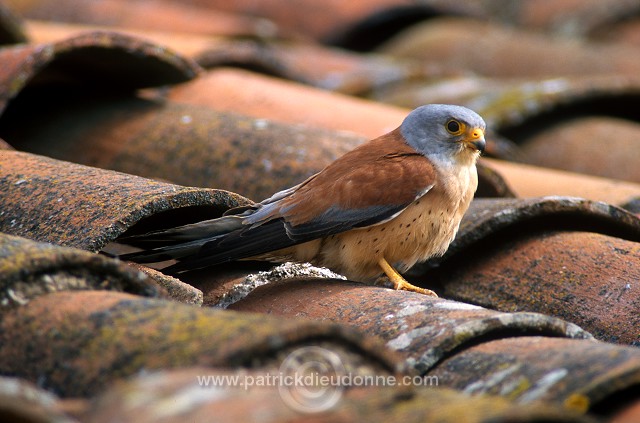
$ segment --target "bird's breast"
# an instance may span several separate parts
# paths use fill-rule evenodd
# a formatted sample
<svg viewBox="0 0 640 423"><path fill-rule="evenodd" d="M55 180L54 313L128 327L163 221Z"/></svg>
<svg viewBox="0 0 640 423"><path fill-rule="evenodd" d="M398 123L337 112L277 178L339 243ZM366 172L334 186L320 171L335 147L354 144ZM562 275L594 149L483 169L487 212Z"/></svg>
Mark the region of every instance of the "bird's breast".
<svg viewBox="0 0 640 423"><path fill-rule="evenodd" d="M406 270L418 261L422 261L434 256L442 255L446 250L456 234L460 221L459 204L449 198L440 190L436 189L417 200L406 209L395 219L389 222L387 230L393 235L389 237L385 250L385 258L401 270Z"/></svg>
<svg viewBox="0 0 640 423"><path fill-rule="evenodd" d="M456 235L462 218L469 206L477 187L477 174L474 167L466 166L439 176L439 182L427 193L415 201L396 217L385 223L348 232L343 235L342 245L348 244L358 248L343 248L355 252L349 259L364 260L363 251L376 262L381 256L404 272L416 263L444 253Z"/></svg>
<svg viewBox="0 0 640 423"><path fill-rule="evenodd" d="M378 264L379 258L384 258L400 271L406 271L416 263L444 253L456 235L460 222L470 203L477 186L477 175L474 168L439 175L438 181L432 189L412 203L393 219L376 225L351 230L323 238L320 242L307 243L293 247L293 255L296 260L307 260L319 265L328 267L354 280L365 280L376 276L381 272Z"/></svg>

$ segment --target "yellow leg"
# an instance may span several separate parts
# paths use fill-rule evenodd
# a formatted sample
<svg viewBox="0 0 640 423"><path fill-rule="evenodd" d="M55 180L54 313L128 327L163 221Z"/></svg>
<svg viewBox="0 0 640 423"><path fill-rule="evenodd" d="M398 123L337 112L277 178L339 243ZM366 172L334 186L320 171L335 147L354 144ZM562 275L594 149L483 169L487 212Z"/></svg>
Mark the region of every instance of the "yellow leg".
<svg viewBox="0 0 640 423"><path fill-rule="evenodd" d="M391 281L393 285L396 290L403 290L415 292L420 293L431 296L437 297L436 293L430 290L418 287L411 284L407 281L387 262L385 258L381 258L378 263L381 268Z"/></svg>

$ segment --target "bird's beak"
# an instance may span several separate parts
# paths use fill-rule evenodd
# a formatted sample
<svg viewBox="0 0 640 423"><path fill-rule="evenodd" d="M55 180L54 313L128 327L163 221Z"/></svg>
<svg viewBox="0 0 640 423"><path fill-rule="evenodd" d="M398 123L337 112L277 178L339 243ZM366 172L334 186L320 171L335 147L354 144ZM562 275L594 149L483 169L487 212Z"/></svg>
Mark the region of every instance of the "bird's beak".
<svg viewBox="0 0 640 423"><path fill-rule="evenodd" d="M486 142L484 137L484 133L483 129L479 128L474 128L466 134L468 135L463 141L467 147L479 151L480 153L484 152L486 146Z"/></svg>

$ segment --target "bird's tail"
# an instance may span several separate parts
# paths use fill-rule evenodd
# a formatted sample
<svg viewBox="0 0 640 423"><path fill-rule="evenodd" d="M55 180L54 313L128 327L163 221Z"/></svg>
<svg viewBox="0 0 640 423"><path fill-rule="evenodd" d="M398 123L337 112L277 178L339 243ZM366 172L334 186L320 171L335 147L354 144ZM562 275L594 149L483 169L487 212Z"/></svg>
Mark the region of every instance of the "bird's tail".
<svg viewBox="0 0 640 423"><path fill-rule="evenodd" d="M154 231L143 234L120 238L117 242L144 248L146 250L119 255L119 259L141 263L152 263L170 260L178 260L198 253L205 244L212 243L230 233L237 230L242 229L244 217L235 215L231 215L168 229Z"/></svg>

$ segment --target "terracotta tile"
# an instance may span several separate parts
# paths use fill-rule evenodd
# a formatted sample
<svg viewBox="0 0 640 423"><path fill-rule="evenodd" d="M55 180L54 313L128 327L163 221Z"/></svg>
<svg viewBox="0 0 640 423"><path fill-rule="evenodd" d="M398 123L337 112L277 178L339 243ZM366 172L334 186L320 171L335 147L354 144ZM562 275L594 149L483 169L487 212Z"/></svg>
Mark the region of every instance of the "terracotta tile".
<svg viewBox="0 0 640 423"><path fill-rule="evenodd" d="M54 6L46 0L35 0L27 2L16 0L8 0L7 3L18 13L24 17L44 21L53 21L122 27L133 27L139 30L151 30L215 35L257 37L272 37L278 35L279 31L276 25L264 18L228 13L213 9L163 0L138 0L134 1L112 0L97 2L89 0L59 0Z"/></svg>
<svg viewBox="0 0 640 423"><path fill-rule="evenodd" d="M621 205L621 207L639 217L640 217L640 198L636 198L636 199L631 200L628 202Z"/></svg>
<svg viewBox="0 0 640 423"><path fill-rule="evenodd" d="M213 186L241 193L260 200L278 190L300 182L364 139L344 133L338 134L272 125L262 120L251 122L239 117L213 115L206 109L130 99L122 100L106 99L94 93L80 94L61 85L44 90L19 94L24 87L19 69L22 64L30 64L34 59L30 49L12 49L13 70L7 72L6 97L16 97L0 122L1 132L21 149L82 163L153 177L165 178L187 185ZM255 87L263 92L270 86L264 106L254 114L272 116L277 111L280 118L296 110L296 115L286 117L288 121L300 121L299 107L291 108L291 103L277 103L274 99L284 97L277 91L289 87L288 95L299 97L312 95L315 100L311 122L353 131L366 131L377 136L398 125L408 111L346 97L333 97L325 92L257 76ZM220 84L203 79L175 90L178 101L201 103L211 107L211 99L198 94L220 88ZM230 121L231 136L252 144L245 149L265 152L248 160L245 156L236 156L242 151L232 144L221 125ZM71 39L54 45L67 46L71 44L96 43L97 34ZM505 191L495 176L485 172L489 177L480 184L489 186L489 192ZM234 102L219 105L228 110L233 104L244 105L243 114L251 103L240 90ZM244 87L249 84L246 79L253 75L245 72L238 75L228 72L226 77L235 78L234 86ZM47 71L29 70L29 78L47 79ZM190 143L176 145L175 139L198 140L197 149ZM66 105L50 101L61 97L68 99ZM342 110L346 113L326 115L326 110ZM238 163L233 172L227 172L229 162ZM167 154L181 159L168 163ZM37 126L29 124L34 118L41 123ZM252 89L253 105L256 105L255 93ZM216 141L215 149L211 149L211 140ZM86 54L81 47L76 54ZM202 163L202 157L208 157L207 163ZM240 103L239 98L245 98L246 103ZM138 160L141 155L146 157L145 161ZM220 93L212 93L215 99ZM48 146L44 150L39 144Z"/></svg>
<svg viewBox="0 0 640 423"><path fill-rule="evenodd" d="M591 171L595 174L621 179L635 177L627 168L634 155L633 143L638 116L635 111L638 107L640 81L633 76L612 75L575 76L529 80L518 80L495 78L461 77L430 80L418 79L390 85L371 94L372 99L410 108L426 103L451 103L464 105L476 111L484 117L490 130L491 148L486 151L491 157L546 166L540 154L561 158L555 162L550 157L548 166L583 172ZM606 149L600 148L596 157L603 157L603 165L621 159L615 154L624 155L620 169L610 165L603 169L595 167L592 150L598 149L604 131L614 131L606 134L618 143ZM611 125L602 124L597 131L591 126L581 129L583 120L604 120L604 116L610 116ZM572 144L565 140L569 137L582 140L581 148L569 149ZM540 145L535 156L530 146L540 141ZM556 136L562 136L563 142L556 144ZM612 128L614 123L621 128Z"/></svg>
<svg viewBox="0 0 640 423"><path fill-rule="evenodd" d="M628 19L624 19L618 22L608 23L593 29L591 33L589 34L590 38L596 41L603 41L612 43L625 44L632 46L636 46L640 45L640 22L637 18L630 18Z"/></svg>
<svg viewBox="0 0 640 423"><path fill-rule="evenodd" d="M381 389L374 391L367 389L359 389L348 392L353 400L346 404L347 411L354 409L351 421L374 421L385 422L389 421L418 422L424 421L431 422L449 421L453 422L468 421L474 422L501 421L520 421L525 422L550 421L591 421L590 417L581 415L571 410L562 409L552 404L535 404L515 405L494 396L460 397L458 393L442 388L435 389L426 387L408 394L398 393L396 389Z"/></svg>
<svg viewBox="0 0 640 423"><path fill-rule="evenodd" d="M493 169L501 175L517 197L530 198L549 196L569 196L586 198L591 200L604 202L616 205L628 207L640 198L640 184L575 173L492 159L483 159L484 164L488 167Z"/></svg>
<svg viewBox="0 0 640 423"><path fill-rule="evenodd" d="M245 297L258 286L280 280L293 277L302 277L319 276L314 272L322 273L322 277L330 277L335 275L326 276L331 273L326 269L315 268L307 263L286 263L278 265L273 263L253 261L243 261L224 264L215 268L215 272L205 268L186 272L180 274L180 279L202 290L203 294L203 305L225 308Z"/></svg>
<svg viewBox="0 0 640 423"><path fill-rule="evenodd" d="M622 407L614 414L610 420L611 423L632 423L640 420L640 402L637 402L633 404L628 404Z"/></svg>
<svg viewBox="0 0 640 423"><path fill-rule="evenodd" d="M0 322L0 337L3 345L11 347L0 350L0 370L38 383L45 388L64 397L90 396L104 389L108 383L146 370L179 368L197 365L231 368L279 368L284 357L301 347L319 345L336 353L345 365L366 367L377 374L395 373L400 370L396 357L375 339L364 337L352 329L338 325L299 319L281 319L262 315L205 309L177 303L103 291L77 291L55 293L36 298L26 306L17 308Z"/></svg>
<svg viewBox="0 0 640 423"><path fill-rule="evenodd" d="M572 197L550 196L546 197L523 199L477 199L473 201L468 211L462 220L458 234L445 255L445 259L461 251L472 248L473 244L481 240L509 230L513 228L528 229L534 232L538 229L582 230L616 236L635 241L640 240L640 219L619 207L600 202Z"/></svg>
<svg viewBox="0 0 640 423"><path fill-rule="evenodd" d="M341 281L300 280L268 285L258 288L246 298L230 307L234 309L287 316L303 316L323 319L357 327L369 335L382 338L388 347L400 351L408 366L415 367L421 374L442 375L444 382L438 386L450 386L473 394L484 393L503 395L519 403L532 402L543 394L546 402L556 402L583 412L589 409L597 409L615 399L616 395L637 383L640 372L640 351L586 340L578 340L535 337L536 332L554 336L569 336L581 337L582 332L575 327L540 314L528 313L505 314L452 301L426 298L411 294L368 287ZM555 361L536 359L534 353L529 357L504 358L517 347L526 352L530 338L543 346L552 345ZM562 373L563 384L553 385L551 393L540 388L548 374L568 366L589 369L588 373L573 371ZM473 359L473 352L479 348L473 345L491 345L483 350L498 357L494 360ZM509 348L495 342L496 337L508 339ZM511 371L500 378L496 373L508 365ZM585 388L585 381L608 380L601 385L593 383ZM518 385L508 383L520 378L525 381ZM462 362L468 361L466 367L457 366L458 358ZM628 403L638 402L638 397L632 395ZM535 374L529 371L528 364L537 370ZM612 386L610 382L619 378L619 384ZM588 358L580 356L586 349ZM542 346L537 351L546 351Z"/></svg>
<svg viewBox="0 0 640 423"><path fill-rule="evenodd" d="M260 16L265 17L277 23L279 27L311 38L362 50L369 48L384 39L389 34L418 21L442 14L459 13L481 14L483 9L475 3L453 4L449 2L436 0L418 4L405 0L379 0L344 2L337 0L325 1L320 6L316 0L302 0L296 3L296 7L292 8L276 0L255 2L250 0L235 1L223 0L189 0L188 3L251 16Z"/></svg>
<svg viewBox="0 0 640 423"><path fill-rule="evenodd" d="M73 98L67 91L67 104L49 103L50 95L46 91L17 97L0 120L0 135L11 141L16 148L61 159L153 178L158 178L189 186L208 186L240 193L258 201L280 190L298 184L367 138L345 131L337 131L273 122L262 117L252 118L213 110L203 105L194 105L162 102L137 98L104 98L93 93ZM317 90L317 110L344 108L344 114L311 114L313 121L323 124L332 116L346 116L350 104L358 104L357 100L334 98ZM481 195L510 195L509 187L494 171L480 171ZM389 118L383 105L376 110L361 107L362 113L355 113L350 125L364 128L380 125ZM288 111L300 108L272 102L275 97L266 96L262 104L254 97L255 103L261 109L252 111L258 115L269 110L268 116L286 116ZM30 124L35 115L40 123L36 127ZM199 103L198 97L187 101ZM303 114L297 113L297 118L305 118ZM206 97L201 103L211 102ZM290 114L287 120L295 120Z"/></svg>
<svg viewBox="0 0 640 423"><path fill-rule="evenodd" d="M86 32L113 31L135 37L142 38L167 47L181 54L194 59L205 68L228 66L238 67L301 82L329 90L356 95L366 93L379 87L407 79L438 77L458 72L438 66L424 66L417 61L403 60L377 55L364 55L326 46L294 41L239 39L222 36L207 36L166 30L160 31L147 30L134 27L116 27L28 20L24 25L31 41L40 44L58 42L74 37Z"/></svg>
<svg viewBox="0 0 640 423"><path fill-rule="evenodd" d="M627 169L635 156L633 142L638 121L635 111L638 107L640 81L636 78L617 75L573 77L523 81L505 81L499 78L448 78L432 81L419 80L396 84L375 93L372 98L405 107L414 107L421 104L435 102L461 104L475 110L484 117L490 129L491 148L486 151L490 156L508 160L583 172L620 179L637 180L637 176ZM601 148L602 133L617 143L605 149ZM580 139L580 148L575 148L575 139ZM619 161L620 167L609 164ZM594 160L594 156L604 160Z"/></svg>
<svg viewBox="0 0 640 423"><path fill-rule="evenodd" d="M455 259L438 272L446 296L505 311L523 310L543 313L560 317L576 323L592 333L599 339L609 342L640 345L640 336L637 330L640 320L637 311L640 304L637 282L640 276L640 244L609 236L587 232L542 232L532 235L522 234L509 241L504 240L497 245L478 244L474 249L483 253Z"/></svg>
<svg viewBox="0 0 640 423"><path fill-rule="evenodd" d="M283 123L300 124L342 131L333 136L340 140L338 145L329 144L323 148L335 158L366 139L353 137L349 142L343 131L356 132L372 139L387 132L398 126L409 111L403 109L324 91L298 84L242 70L228 68L211 70L201 77L190 82L173 87L169 92L168 97L171 101L209 107L221 110L228 110L262 118L272 119ZM479 196L500 196L507 197L513 195L507 183L495 172L480 165L479 170ZM330 162L323 159L319 160L317 166L315 155L310 155L307 160L314 173ZM256 199L269 195L268 190L260 191L261 196L246 194L245 190L238 187L223 187L239 192ZM291 179L283 182L281 188L300 182L304 179ZM298 106L305 103L304 109Z"/></svg>
<svg viewBox="0 0 640 423"><path fill-rule="evenodd" d="M230 66L253 70L268 74L309 84L325 89L351 94L361 94L377 87L408 78L438 76L451 74L452 70L444 69L439 66L424 66L418 63L375 55L363 55L339 49L304 42L271 40L238 39L224 36L209 36L165 30L161 31L128 27L120 27L27 20L25 26L29 39L38 44L58 42L89 32L109 31L149 40L156 44L165 46L187 57L192 58L206 68Z"/></svg>
<svg viewBox="0 0 640 423"><path fill-rule="evenodd" d="M302 85L238 69L223 68L213 70L187 84L183 84L173 87L170 91L168 97L171 101L200 105L233 112L290 123L299 123L329 129L355 132L370 138L379 136L398 127L408 112L407 110L348 96L331 93Z"/></svg>
<svg viewBox="0 0 640 423"><path fill-rule="evenodd" d="M58 398L50 393L39 388L33 384L20 379L8 377L0 377L0 417L3 421L10 422L39 423L76 423L78 422L63 411L61 403Z"/></svg>
<svg viewBox="0 0 640 423"><path fill-rule="evenodd" d="M207 70L223 66L232 66L257 71L262 73L296 81L327 90L353 95L367 95L371 92L407 80L435 78L460 74L456 69L448 69L438 65L426 66L415 60L401 60L393 57L371 54L360 54L335 48L301 42L259 42L248 40L230 40L218 43L196 56L196 61Z"/></svg>
<svg viewBox="0 0 640 423"><path fill-rule="evenodd" d="M192 78L201 70L196 64L161 47L139 39L116 33L100 32L79 35L63 41L47 44L34 44L9 47L0 50L0 108L4 109L8 101L28 86L54 80L60 86L81 84L92 80L93 86L108 87L113 90L128 91L133 89L182 82Z"/></svg>
<svg viewBox="0 0 640 423"><path fill-rule="evenodd" d="M64 399L59 400L60 407L64 413L76 419L77 421L82 422L89 420L87 416L87 411L91 405L90 400L83 398L68 398Z"/></svg>
<svg viewBox="0 0 640 423"><path fill-rule="evenodd" d="M22 20L8 7L4 3L0 5L0 45L22 43L26 42L27 40Z"/></svg>
<svg viewBox="0 0 640 423"><path fill-rule="evenodd" d="M174 86L168 92L167 98L172 101L210 107L219 110L231 111L257 117L271 119L281 122L306 125L340 131L349 131L364 135L368 138L374 138L397 127L411 110L336 93L331 93L315 88L244 70L229 68L217 68L192 81ZM498 139L488 138L488 151L502 151L504 148Z"/></svg>
<svg viewBox="0 0 640 423"><path fill-rule="evenodd" d="M250 198L263 199L280 190L301 182L365 139L353 134L282 124L268 120L215 111L207 107L130 98L116 99L82 98L64 107L37 101L50 97L45 97L24 98L3 115L4 125L0 124L0 131L16 148L67 160L192 186L214 187L240 193ZM41 124L36 127L24 123L25 108L38 115ZM41 111L33 110L41 105Z"/></svg>
<svg viewBox="0 0 640 423"><path fill-rule="evenodd" d="M384 132L401 120L406 111L343 97L244 71L228 69L218 69L210 72L204 77L174 88L169 97L175 101L193 103L221 109L227 109L288 122L296 122L342 130L347 129L372 137ZM499 131L507 131L509 137L515 138L524 143L534 127L540 132L541 125L554 126L547 122L549 113L544 111L549 108L567 119L578 111L584 114L596 114L605 110L612 111L618 110L623 115L622 108L614 109L610 107L611 101L621 101L628 108L634 107L632 100L628 100L629 92L637 89L637 83L629 81L625 83L619 78L601 78L578 81L556 81L558 90L551 90L552 81L538 83L527 88L524 83L514 86L512 90L505 90L500 94L493 93L493 98L475 99L467 104L482 113ZM498 134L491 137L489 151L494 156L513 158L523 161L536 162L535 157L531 157L514 144L506 145ZM633 161L633 155L624 150L610 149L603 153L613 162L619 155L624 155L626 162ZM589 152L575 154L585 149L572 150L575 163L593 159L594 155ZM521 102L506 103L510 107L505 107L504 100L513 94L514 89L522 94ZM610 176L625 177L629 172L623 174L623 167L609 166ZM555 154L555 149L548 148L544 151L553 151L557 161L567 162L567 155ZM527 111L517 118L513 116L518 106ZM298 107L298 97L306 99L307 108ZM601 138L591 133L592 145L596 146ZM589 89L588 80L596 84ZM371 125L373 118L380 125ZM605 100L605 93L611 97ZM560 120L559 125L563 125L565 121Z"/></svg>
<svg viewBox="0 0 640 423"><path fill-rule="evenodd" d="M636 349L567 337L589 338L576 324L611 342L637 343L637 294L640 224L631 215L601 203L556 198L543 200L475 201L451 250L436 269L419 267L409 276L413 282L433 285L442 295L469 302L435 299L338 280L291 280L274 282L239 296L232 309L261 311L262 315L213 310L108 291L66 291L37 296L24 306L11 308L0 320L0 372L20 375L68 398L55 404L81 420L158 420L158 411L169 421L202 418L250 420L260 412L274 420L323 421L579 421L580 417L562 412L563 407L619 421L639 410L640 358ZM522 32L526 24L559 34L594 38L635 9L625 3L524 2L497 6L478 1L450 7L438 0L417 6L402 1L301 3L294 8L275 2L193 0L189 2L61 2L57 5L11 0L16 8L39 7L87 23L129 26L126 34L97 33L69 38L87 26L64 26L32 21L26 27L38 44L0 50L0 135L15 147L68 160L198 186L223 188L259 199L305 178L345 151L400 124L408 109L328 93L247 72L218 68L204 75L197 65L157 45L166 45L209 66L235 65L312 85L411 107L438 98L470 106L488 118L493 156L519 160L533 158L535 145L554 160L592 166L573 170L596 172L606 165L600 151L580 156L589 140L635 138L639 61L630 47L551 39L544 33ZM249 201L232 193L178 186L7 150L0 147L0 230L96 252L123 235L218 216L229 207ZM322 415L296 415L273 389L212 391L211 397L194 390L194 370L171 370L198 365L223 374L257 374L278 369L284 356L303 345L322 345L358 371L384 375L416 369L463 393L442 389L348 389L336 408ZM640 198L640 185L484 159L478 196L577 195L633 208ZM214 305L265 266L245 263L180 275L191 286L140 266L152 279L161 280L179 302ZM495 19L490 22L431 19L426 34L439 41L412 59L353 54L306 43L295 34L365 50L412 23L455 11ZM82 275L108 267L147 280L135 270L96 254L48 246L24 240L7 254L16 269L38 269L34 260L25 268L23 253L58 266L78 258ZM630 143L607 151L618 179L635 150ZM617 72L616 75L506 81L504 76L583 74L587 72ZM151 90L135 95L137 88L186 82L199 74L203 77L167 90L170 100ZM256 36L258 42L201 37L192 33ZM189 410L165 407L177 398L190 404ZM468 36L470 30L474 38L452 49L449 44ZM95 403L73 397L90 397L106 389ZM111 387L111 382L136 375L136 379ZM506 31L497 21L521 25ZM482 78L464 73L470 70L497 78ZM145 370L164 370L161 374L138 375ZM289 36L287 43L263 38ZM619 120L593 118L604 113ZM116 23L114 11L123 12Z"/></svg>
<svg viewBox="0 0 640 423"><path fill-rule="evenodd" d="M330 47L292 40L266 40L240 39L217 36L208 36L179 32L146 30L134 27L111 27L30 20L25 23L26 30L33 43L51 43L68 39L83 33L109 30L128 35L143 38L172 49L181 54L194 59L202 66L209 69L225 66L238 67L301 82L329 90L356 95L366 93L378 87L407 79L426 78L453 74L457 72L437 66L424 66L416 61L399 59L372 54L364 55Z"/></svg>
<svg viewBox="0 0 640 423"><path fill-rule="evenodd" d="M638 155L634 154L639 146L637 141L640 137L640 123L617 118L597 117L584 117L561 123L528 138L521 146L522 151L527 162L538 166L569 170L575 172L601 176L611 178L636 182L640 182L640 170L638 166ZM606 140L606 148L603 148L603 140Z"/></svg>
<svg viewBox="0 0 640 423"><path fill-rule="evenodd" d="M476 110L483 115L495 130L512 140L518 142L523 141L540 130L561 122L581 117L597 115L613 116L631 120L638 120L634 111L639 102L640 80L633 75L626 75L618 73L610 73L605 75L573 75L565 77L519 80L502 82L498 79L483 79L486 90L477 90L476 98L470 98L463 103Z"/></svg>
<svg viewBox="0 0 640 423"><path fill-rule="evenodd" d="M463 103L480 112L499 134L514 142L517 154L497 156L528 163L626 180L637 181L639 177L631 170L635 148L633 141L636 137L638 118L634 111L638 106L639 81L635 78L627 78L613 75L602 77L564 78L517 84L499 89L492 93L481 94ZM606 149L600 148L603 137L610 139ZM574 148L578 139L581 148Z"/></svg>
<svg viewBox="0 0 640 423"><path fill-rule="evenodd" d="M170 49L183 56L191 58L216 46L219 42L225 42L224 38L219 37L180 32L146 30L133 27L120 27L46 21L34 20L25 20L24 26L29 39L32 43L41 44L48 44L63 41L85 33L98 32L116 32L120 34L147 40Z"/></svg>
<svg viewBox="0 0 640 423"><path fill-rule="evenodd" d="M583 338L590 338L589 334L574 325L539 314L529 313L501 313L468 304L411 293L369 286L359 283L337 280L305 279L272 283L257 288L246 297L228 308L235 310L264 313L287 317L303 317L324 320L355 327L369 336L380 338L385 341L387 347L400 353L407 367L415 369L420 375L426 373L440 361L457 350L489 338L539 334Z"/></svg>
<svg viewBox="0 0 640 423"><path fill-rule="evenodd" d="M611 417L619 406L637 404L640 400L636 388L640 377L640 351L636 348L616 346L599 342L543 337L520 337L492 341L474 346L447 359L429 374L437 377L442 386L452 387L468 394L500 394L517 403L530 403L536 401L561 404L570 409L581 411L589 410L604 417Z"/></svg>
<svg viewBox="0 0 640 423"><path fill-rule="evenodd" d="M543 34L476 20L456 18L441 18L416 25L399 34L384 45L380 47L379 52L403 58L418 58L426 63L440 63L451 67L455 66L480 75L498 77L538 77L614 73L636 75L640 67L640 59L635 55L633 47L621 45L608 45L583 43L555 38Z"/></svg>
<svg viewBox="0 0 640 423"><path fill-rule="evenodd" d="M229 389L200 386L197 382L199 377L206 376L259 378L262 374L247 372L232 372L209 368L191 368L183 370L142 375L115 386L99 396L91 412L96 423L118 420L142 422L160 421L167 422L208 420L213 414L221 422L255 421L270 422L292 421L329 422L387 422L392 421L415 422L486 422L490 421L531 422L576 422L593 420L565 410L542 404L528 405L515 405L498 397L482 396L470 398L452 390L442 388L354 387L343 391L336 405L326 411L314 413L300 413L283 401L276 387L253 387L246 390L237 387ZM185 398L185 393L191 393L191 398Z"/></svg>
<svg viewBox="0 0 640 423"><path fill-rule="evenodd" d="M475 200L463 221L459 234L437 269L414 268L415 273L424 272L423 278L441 288L444 296L504 311L527 311L544 313L568 320L582 327L601 340L630 344L640 343L636 328L639 323L636 312L640 299L634 287L640 275L640 268L637 264L640 257L640 219L619 209L600 203L593 203L575 199L548 198L540 200Z"/></svg>
<svg viewBox="0 0 640 423"><path fill-rule="evenodd" d="M53 292L72 290L111 290L152 297L165 297L166 292L145 275L118 261L84 251L36 242L26 239L0 233L0 305L3 309L3 314L12 312L8 308L27 304L35 298Z"/></svg>
<svg viewBox="0 0 640 423"><path fill-rule="evenodd" d="M617 179L633 177L635 155L633 143L637 121L635 111L638 107L638 78L608 75L604 76L578 77L504 82L498 79L466 78L441 82L446 87L427 86L420 92L421 83L405 88L413 97L405 101L392 96L393 101L405 107L435 101L461 103L479 112L495 132L493 136L494 146L490 151L490 155L520 162L536 163L542 167L546 159L554 166L609 175ZM635 200L639 195L637 184L629 184L619 180L609 180L485 159L484 163L498 171L517 195L528 197L548 195L573 195L623 205ZM602 130L617 144L615 148L599 149L597 155L592 152L602 141ZM573 148L576 139L580 139L580 148ZM560 142L560 136L569 141ZM557 157L562 157L562 164L558 162ZM505 143L501 138L511 140Z"/></svg>
<svg viewBox="0 0 640 423"><path fill-rule="evenodd" d="M245 194L253 198L262 199L281 189L299 183L364 139L348 134L274 124L268 121L216 113L207 108L131 98L107 98L92 92L79 94L61 86L31 91L13 100L9 109L4 112L0 130L17 148L76 162L152 177L167 179L187 185L211 186ZM28 62L33 56L27 51L14 51L23 55L14 63ZM57 91L62 91L67 101L62 105L58 100L63 94ZM18 95L18 90L7 93L7 97ZM30 124L34 118L41 123L36 126ZM246 156L245 151L253 151L252 156ZM174 156L176 160L169 161L165 158Z"/></svg>
<svg viewBox="0 0 640 423"><path fill-rule="evenodd" d="M203 304L203 292L195 287L176 278L164 274L157 270L132 262L127 262L128 265L135 268L151 277L158 285L165 289L169 297L174 300L182 303L200 306Z"/></svg>
<svg viewBox="0 0 640 423"><path fill-rule="evenodd" d="M500 78L492 78L475 75L460 70L457 75L444 75L432 77L426 77L408 78L390 83L379 87L364 94L366 97L379 102L386 103L409 109L428 103L466 104L479 99L487 99L487 103L499 96L502 92L513 89L514 81ZM483 102L478 102L480 107L484 106ZM395 59L400 60L418 60L416 59Z"/></svg>
<svg viewBox="0 0 640 423"><path fill-rule="evenodd" d="M0 140L0 150L13 150L13 147L11 146L5 141L1 139Z"/></svg>
<svg viewBox="0 0 640 423"><path fill-rule="evenodd" d="M518 24L552 32L566 36L583 37L590 35L599 29L606 28L613 31L617 25L623 23L630 18L636 15L638 11L638 6L634 1L600 0L562 0L558 1L548 0L531 2L519 2Z"/></svg>
<svg viewBox="0 0 640 423"><path fill-rule="evenodd" d="M0 177L0 205L0 231L36 240L97 252L137 223L141 231L163 225L201 220L219 215L230 207L247 203L246 199L226 191L181 187L111 171L107 171L10 150L0 150L0 166L2 170Z"/></svg>
<svg viewBox="0 0 640 423"><path fill-rule="evenodd" d="M516 196L509 182L498 172L492 167L487 165L482 158L477 164L478 180L478 187L475 194L475 198L512 198Z"/></svg>
<svg viewBox="0 0 640 423"><path fill-rule="evenodd" d="M211 36L172 31L167 28L161 31L132 27L102 26L83 24L73 24L47 21L27 20L24 27L32 43L45 44L63 41L88 32L101 32L110 31L147 40L159 45L165 46L184 56L195 59L201 66L209 69L226 66L252 70L312 85L324 89L355 95L361 95L377 88L408 79L439 77L458 73L457 71L437 66L425 66L416 61L399 59L373 54L364 55L335 48L290 39L284 40L240 39L221 35Z"/></svg>

